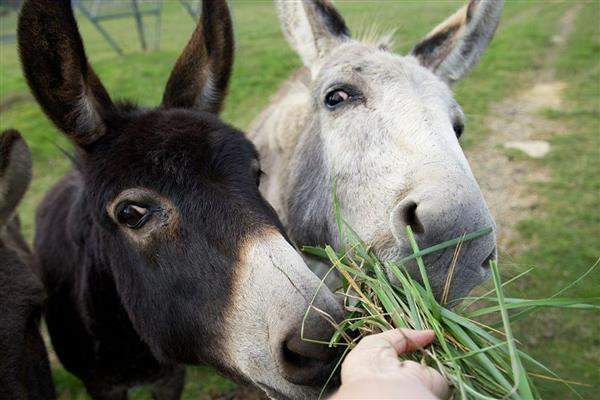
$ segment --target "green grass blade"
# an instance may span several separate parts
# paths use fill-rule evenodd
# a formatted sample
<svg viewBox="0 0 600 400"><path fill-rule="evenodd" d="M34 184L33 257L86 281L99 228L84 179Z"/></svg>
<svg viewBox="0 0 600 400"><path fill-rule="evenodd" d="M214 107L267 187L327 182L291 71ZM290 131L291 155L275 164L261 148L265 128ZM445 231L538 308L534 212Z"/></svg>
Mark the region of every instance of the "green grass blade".
<svg viewBox="0 0 600 400"><path fill-rule="evenodd" d="M426 249L415 252L411 255L403 258L396 263L400 264L404 264L409 261L413 260L419 257L423 257L430 254L443 250L450 247L456 246L460 241L465 242L469 241L488 235L493 232L493 228L488 227L460 237L446 241L437 245L432 246Z"/></svg>
<svg viewBox="0 0 600 400"><path fill-rule="evenodd" d="M501 314L509 352L511 358L512 370L517 392L521 398L530 399L534 399L533 394L529 384L529 379L523 367L516 347L516 343L513 336L507 309L504 300L504 295L500 275L495 261L490 261L490 267L492 272L492 276L498 299L498 305L500 313Z"/></svg>
<svg viewBox="0 0 600 400"><path fill-rule="evenodd" d="M585 303L587 301L598 301L598 298L576 298L568 299L555 298L553 299L538 299L534 300L518 299L512 299L510 303L505 304L506 309L508 310L533 307L537 308L542 307L563 308L589 310L600 310L600 305ZM485 307L465 314L469 318L473 318L493 313L500 311L500 306Z"/></svg>

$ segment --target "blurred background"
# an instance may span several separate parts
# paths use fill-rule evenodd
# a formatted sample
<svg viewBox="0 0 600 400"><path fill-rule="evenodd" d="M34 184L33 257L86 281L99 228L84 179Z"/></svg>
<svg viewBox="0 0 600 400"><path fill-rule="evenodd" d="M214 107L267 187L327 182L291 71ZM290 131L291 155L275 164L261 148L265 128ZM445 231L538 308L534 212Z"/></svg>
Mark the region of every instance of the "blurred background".
<svg viewBox="0 0 600 400"><path fill-rule="evenodd" d="M505 280L533 267L531 272L506 288L511 297L546 298L580 276L596 262L600 254L600 2L596 0L552 1L514 1L509 1L494 41L473 73L453 89L468 118L462 143L498 224L500 247L500 266ZM198 8L197 0L78 0L76 14L90 61L114 99L125 98L146 106L158 105L171 68L192 33ZM21 131L31 147L34 159L34 180L20 210L25 235L31 242L34 234L34 211L45 193L70 167L70 162L63 152L71 146L48 121L34 101L21 74L14 34L20 0L0 0L0 129L14 128ZM223 118L243 130L264 106L277 88L300 64L300 60L283 40L271 0L230 0L235 20L237 51L233 79ZM549 311L532 315L516 324L516 335L527 351L565 379L585 384L575 386L585 399L600 398L600 315L579 311ZM407 53L428 31L461 6L463 1L340 0L336 2L354 34L375 29L383 34L393 30L398 53ZM253 395L208 369L190 367L184 399L248 398ZM55 382L61 399L86 399L85 390L79 381L64 370L51 351ZM600 274L595 272L563 295L569 297L600 297ZM567 399L577 397L560 383L539 381L545 398ZM136 399L150 398L148 392L141 388L133 393Z"/></svg>

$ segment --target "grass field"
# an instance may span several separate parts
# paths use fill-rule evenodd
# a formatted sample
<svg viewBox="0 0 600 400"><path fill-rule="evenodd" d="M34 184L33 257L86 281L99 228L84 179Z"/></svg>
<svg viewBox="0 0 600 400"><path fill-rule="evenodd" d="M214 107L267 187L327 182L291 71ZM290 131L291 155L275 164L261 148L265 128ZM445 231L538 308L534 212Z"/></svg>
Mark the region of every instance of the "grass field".
<svg viewBox="0 0 600 400"><path fill-rule="evenodd" d="M518 224L524 250L499 260L508 276L531 266L537 267L524 282L507 290L512 297L542 297L553 293L584 272L600 255L600 2L593 1L509 1L496 38L474 73L456 87L457 97L468 117L464 145L468 148L481 142L489 133L485 123L491 105L520 91L532 76L548 69L556 70L557 78L566 83L564 107L542 111L544 116L561 124L567 132L551 137L552 152L542 160L528 161L530 168L548 170L549 178L544 182L531 186L529 190L540 198L540 206ZM133 19L105 23L125 51L124 57L117 56L88 22L79 17L81 30L91 62L114 98L127 98L148 106L157 105L172 65L193 30L194 22L175 0L165 0L163 6L161 50L141 53ZM298 57L287 47L280 32L271 1L233 0L238 48L233 80L224 119L243 129L266 104L279 84L300 64ZM0 129L17 128L25 135L34 154L34 182L20 210L28 240L34 236L33 213L44 193L70 166L60 148L69 149L69 144L46 119L30 96L21 74L15 44L0 44ZM561 311L538 314L517 326L517 337L521 338L529 351L565 378L591 384L579 390L586 399L598 398L600 389L600 316L587 313ZM398 51L406 51L432 27L460 6L461 1L340 1L338 5L353 31L359 31L376 23L383 32L394 28ZM205 368L190 368L185 399L213 398L231 390L236 386ZM540 63L555 34L557 22L574 4L581 4L566 43L550 65ZM56 385L62 399L80 399L86 396L79 381L54 362ZM576 297L600 296L600 274L596 273L565 295ZM559 384L540 383L545 398L570 399L572 395ZM2 32L14 30L14 17L2 17ZM144 390L136 392L135 398L148 398Z"/></svg>

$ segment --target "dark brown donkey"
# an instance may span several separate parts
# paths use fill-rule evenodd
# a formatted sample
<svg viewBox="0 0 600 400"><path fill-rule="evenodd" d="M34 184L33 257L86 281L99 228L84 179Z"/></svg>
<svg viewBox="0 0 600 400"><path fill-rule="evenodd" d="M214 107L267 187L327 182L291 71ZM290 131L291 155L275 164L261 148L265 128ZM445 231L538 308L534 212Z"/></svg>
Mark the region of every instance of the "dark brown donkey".
<svg viewBox="0 0 600 400"><path fill-rule="evenodd" d="M114 103L88 62L69 0L29 0L24 3L18 27L18 40L25 76L38 102L55 125L71 139L76 149L74 168L52 189L38 209L36 245L48 291L47 322L54 348L66 369L82 379L94 399L126 399L128 387L151 382L155 399L177 399L185 382L182 363L212 365L225 374L260 387L271 396L281 398L304 398L313 396L332 367L335 354L300 339L301 324L308 302L320 284L286 238L276 214L261 196L257 187L260 171L256 150L241 132L220 121L217 116L225 96L232 66L233 36L229 11L224 0L203 1L202 19L169 78L161 107L147 110L130 104ZM305 336L328 338L333 330L315 313L305 323ZM339 319L342 310L330 292L322 291L316 301L318 307Z"/></svg>
<svg viewBox="0 0 600 400"><path fill-rule="evenodd" d="M43 301L45 297L42 282L34 271L33 257L20 232L19 220L14 211L26 191L31 179L31 156L28 148L18 131L4 131L0 136L0 367L0 397L13 400L46 400L55 398L46 349L39 331L39 326Z"/></svg>

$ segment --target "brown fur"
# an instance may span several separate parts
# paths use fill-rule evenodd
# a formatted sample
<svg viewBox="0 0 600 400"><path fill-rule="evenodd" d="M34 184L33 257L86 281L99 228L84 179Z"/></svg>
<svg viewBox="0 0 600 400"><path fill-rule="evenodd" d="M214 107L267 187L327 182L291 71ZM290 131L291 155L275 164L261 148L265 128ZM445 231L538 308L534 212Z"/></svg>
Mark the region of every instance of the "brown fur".
<svg viewBox="0 0 600 400"><path fill-rule="evenodd" d="M194 107L207 112L217 113L221 111L224 99L226 95L233 62L233 44L232 23L227 9L210 7L204 1L202 14L206 16L193 33L192 37L176 63L167 84L163 99L163 107L181 107L190 108ZM207 88L212 93L205 93L203 88Z"/></svg>
<svg viewBox="0 0 600 400"><path fill-rule="evenodd" d="M0 138L0 227L5 225L11 218L19 203L27 190L32 175L31 156L28 148L21 136L17 131L12 130L4 131Z"/></svg>
<svg viewBox="0 0 600 400"><path fill-rule="evenodd" d="M206 364L231 377L259 384L290 396L314 391L333 367L335 352L323 350L314 358L314 345L295 342L306 308L305 299L315 292L319 282L290 244L274 211L260 194L258 187L260 169L256 150L243 133L224 123L215 113L221 109L231 71L234 42L226 0L203 0L202 20L171 75L161 107L146 110L129 103L112 103L87 63L69 0L26 0L19 23L19 44L25 75L43 110L76 145L73 170L51 189L37 210L35 246L49 293L45 315L54 349L64 367L83 381L93 399L124 400L130 387L152 383L155 400L171 400L180 397L184 381L183 364ZM256 238L255 264L239 265L239 256L249 238ZM258 303L246 312L231 312L260 298L268 293L273 309L268 311ZM307 330L332 335L332 328L309 320ZM330 291L318 295L327 299L325 310L332 312L340 308ZM242 269L248 272L244 285L235 279ZM273 234L263 237L267 226Z"/></svg>
<svg viewBox="0 0 600 400"><path fill-rule="evenodd" d="M20 199L31 179L31 161L30 154L24 141L17 131L6 131L0 137L0 187L7 186L8 196L3 196L0 192L0 211L9 216L9 221L0 221L0 307L1 311L0 316L0 393L3 398L18 400L49 400L55 397L46 350L39 329L42 304L45 298L45 292L39 276L34 269L35 259L21 234L19 219L13 215Z"/></svg>
<svg viewBox="0 0 600 400"><path fill-rule="evenodd" d="M62 130L68 133L73 141L84 146L90 144L104 134L105 127L101 121L105 114L112 110L112 103L108 94L95 73L87 61L82 43L72 38L80 36L68 2L41 0L26 2L23 7L18 32L20 53L24 71L31 81L34 95L52 121ZM64 51L70 48L74 51Z"/></svg>

